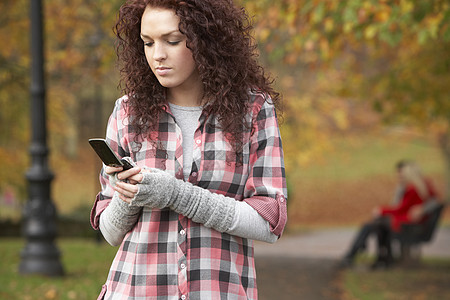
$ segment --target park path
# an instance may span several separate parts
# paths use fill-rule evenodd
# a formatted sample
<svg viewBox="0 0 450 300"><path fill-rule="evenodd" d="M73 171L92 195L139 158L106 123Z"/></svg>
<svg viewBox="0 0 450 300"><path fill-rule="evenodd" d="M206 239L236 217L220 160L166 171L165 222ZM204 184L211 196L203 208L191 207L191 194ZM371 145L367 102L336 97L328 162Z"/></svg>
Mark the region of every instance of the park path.
<svg viewBox="0 0 450 300"><path fill-rule="evenodd" d="M341 292L337 284L340 271L337 267L338 262L349 246L358 228L335 228L315 230L306 233L294 234L287 234L274 244L255 242L255 258L257 271L259 300L286 300L295 299L318 300L336 300L340 299ZM436 233L431 243L422 247L422 256L427 257L439 257L450 258L450 228L441 226ZM375 240L369 240L369 252L373 252L375 247Z"/></svg>

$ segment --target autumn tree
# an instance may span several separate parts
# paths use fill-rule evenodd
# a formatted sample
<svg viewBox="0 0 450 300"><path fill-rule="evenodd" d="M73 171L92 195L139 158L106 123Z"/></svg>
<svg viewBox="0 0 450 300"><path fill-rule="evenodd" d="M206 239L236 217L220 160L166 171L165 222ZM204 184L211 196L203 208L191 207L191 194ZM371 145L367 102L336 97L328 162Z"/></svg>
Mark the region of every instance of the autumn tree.
<svg viewBox="0 0 450 300"><path fill-rule="evenodd" d="M44 36L45 64L47 91L47 123L51 155L60 161L76 156L79 146L81 133L88 136L99 135L106 123L101 103L107 98L111 103L117 96L117 73L115 69L114 39L112 29L116 13L122 1L99 0L95 1L81 0L49 0L44 2ZM0 173L0 192L7 186L12 186L24 193L24 182L23 177L27 166L29 130L30 104L29 86L30 44L29 1L21 0L6 0L0 2L0 36L2 43L0 50L0 128L0 159L3 163ZM95 120L100 120L101 124L97 124ZM79 128L85 129L84 134Z"/></svg>
<svg viewBox="0 0 450 300"><path fill-rule="evenodd" d="M47 65L50 91L49 98L54 114L53 122L63 123L65 126L52 126L53 130L64 130L64 134L53 140L56 148L63 148L68 155L76 156L79 144L88 136L103 134L103 128L105 121L103 114L102 104L105 99L112 101L117 97L114 88L117 84L115 68L114 39L112 32L112 27L116 12L122 1L112 1L100 0L96 1L80 0L49 0L45 6L46 20L47 44L48 53L47 58Z"/></svg>
<svg viewBox="0 0 450 300"><path fill-rule="evenodd" d="M334 91L345 95L368 100L387 122L400 122L418 127L429 134L435 136L447 164L448 178L447 185L450 190L450 95L447 90L450 85L450 4L447 0L284 0L277 1L260 0L242 0L242 2L253 14L257 15L255 32L268 55L269 62L283 62L304 68L328 70L344 69L347 75L340 90Z"/></svg>
<svg viewBox="0 0 450 300"><path fill-rule="evenodd" d="M28 36L26 33L28 30L27 9L14 9L27 1L19 0L8 0L0 2L0 9L2 13L0 16L0 39L3 41L0 50L0 161L2 161L2 168L0 168L0 192L6 186L17 186L20 193L24 193L24 188L22 184L24 171L26 162L25 158L27 151L18 151L18 149L22 149L28 138L28 120L29 112L28 107L29 99L28 95L29 79L29 62L27 49L28 45ZM16 173L15 170L21 170Z"/></svg>

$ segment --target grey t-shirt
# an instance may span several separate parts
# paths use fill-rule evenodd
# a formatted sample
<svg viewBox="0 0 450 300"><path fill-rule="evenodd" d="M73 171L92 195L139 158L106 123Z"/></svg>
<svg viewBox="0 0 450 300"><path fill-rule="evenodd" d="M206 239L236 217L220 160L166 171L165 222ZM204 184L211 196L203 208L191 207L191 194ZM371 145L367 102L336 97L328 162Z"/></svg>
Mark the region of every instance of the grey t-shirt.
<svg viewBox="0 0 450 300"><path fill-rule="evenodd" d="M170 108L174 117L182 132L183 161L183 174L186 181L189 177L192 167L193 157L194 135L196 130L198 126L198 121L201 115L203 107L186 107L173 104L169 103Z"/></svg>

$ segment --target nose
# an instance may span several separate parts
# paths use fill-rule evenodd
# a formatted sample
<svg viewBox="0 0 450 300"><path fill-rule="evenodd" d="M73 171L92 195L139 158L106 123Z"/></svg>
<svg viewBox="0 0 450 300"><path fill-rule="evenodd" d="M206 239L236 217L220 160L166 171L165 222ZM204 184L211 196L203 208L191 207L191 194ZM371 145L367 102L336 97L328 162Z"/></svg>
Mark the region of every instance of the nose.
<svg viewBox="0 0 450 300"><path fill-rule="evenodd" d="M154 46L153 59L156 61L162 61L166 59L167 57L167 53L165 47L160 43L155 43Z"/></svg>

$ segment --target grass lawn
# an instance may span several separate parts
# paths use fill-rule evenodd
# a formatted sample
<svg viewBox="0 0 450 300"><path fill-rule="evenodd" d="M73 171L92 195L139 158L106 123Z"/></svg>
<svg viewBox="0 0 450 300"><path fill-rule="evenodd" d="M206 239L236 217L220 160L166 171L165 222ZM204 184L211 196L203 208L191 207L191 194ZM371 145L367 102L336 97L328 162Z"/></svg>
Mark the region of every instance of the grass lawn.
<svg viewBox="0 0 450 300"><path fill-rule="evenodd" d="M395 164L400 160L407 159L416 161L426 175L441 175L445 172L443 158L440 151L432 140L424 136L406 137L402 135L390 134L374 134L363 136L348 136L336 138L331 141L333 149L323 155L322 160L312 162L308 165L292 171L289 175L293 176L293 180L324 181L337 181L341 182L358 180L364 178L378 176L395 176Z"/></svg>
<svg viewBox="0 0 450 300"><path fill-rule="evenodd" d="M371 271L358 269L345 271L342 275L341 282L341 286L345 292L343 299L348 300L358 299L359 300L419 300L450 299L450 260L446 259L425 259L418 265L414 267L396 267L386 270Z"/></svg>
<svg viewBox="0 0 450 300"><path fill-rule="evenodd" d="M80 239L65 239L59 240L57 244L62 254L62 261L66 275L60 278L54 278L42 276L31 275L23 276L18 273L18 267L20 260L20 254L25 242L21 239L0 239L0 299L21 299L25 300L40 299L74 299L78 300L87 299L91 300L97 297L106 278L111 263L117 249L106 244L107 243L97 244L94 240Z"/></svg>

